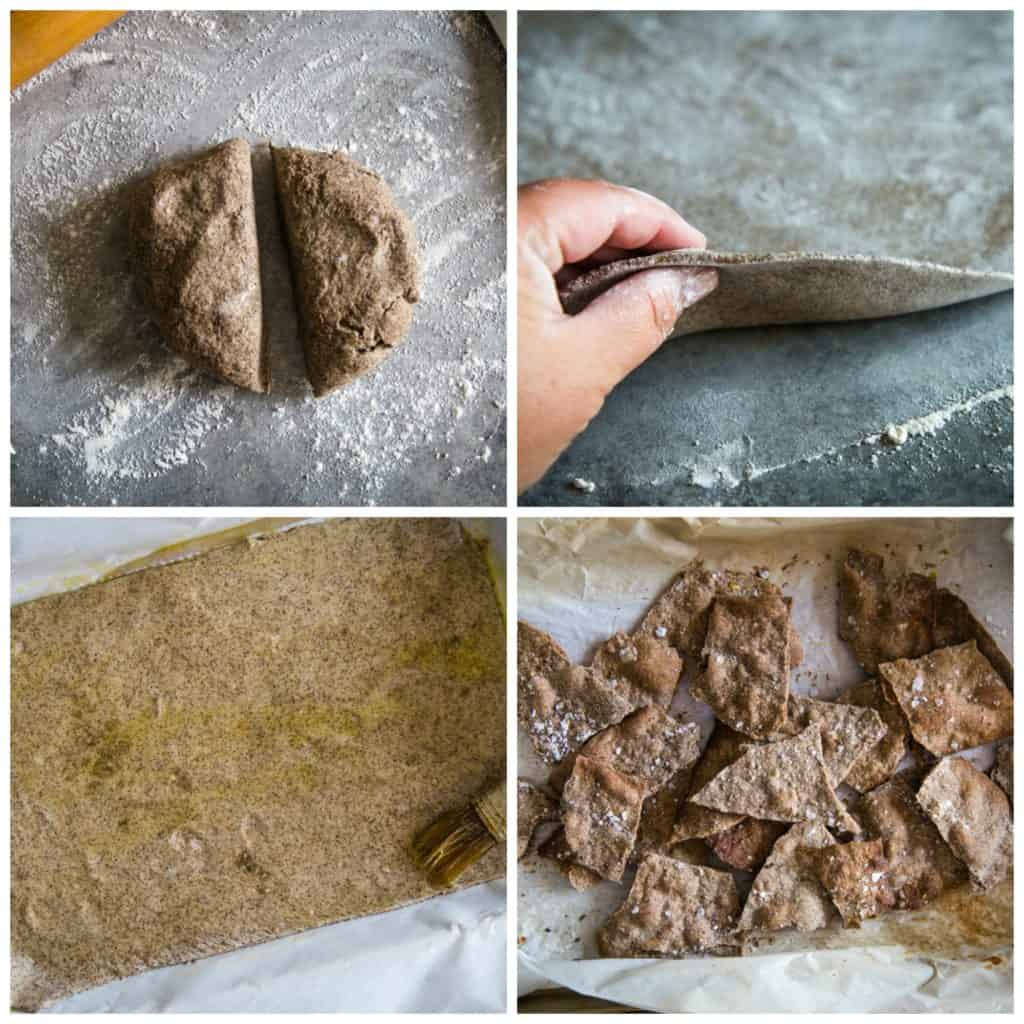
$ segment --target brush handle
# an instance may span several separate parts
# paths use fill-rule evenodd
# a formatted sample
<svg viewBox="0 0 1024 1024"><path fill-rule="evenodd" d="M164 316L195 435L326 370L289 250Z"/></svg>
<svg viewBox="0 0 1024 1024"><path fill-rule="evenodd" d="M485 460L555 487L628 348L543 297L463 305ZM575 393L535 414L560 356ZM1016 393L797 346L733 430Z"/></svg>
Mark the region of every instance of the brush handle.
<svg viewBox="0 0 1024 1024"><path fill-rule="evenodd" d="M495 841L500 843L505 841L506 833L506 811L507 789L506 780L497 783L474 800L473 806L479 818Z"/></svg>

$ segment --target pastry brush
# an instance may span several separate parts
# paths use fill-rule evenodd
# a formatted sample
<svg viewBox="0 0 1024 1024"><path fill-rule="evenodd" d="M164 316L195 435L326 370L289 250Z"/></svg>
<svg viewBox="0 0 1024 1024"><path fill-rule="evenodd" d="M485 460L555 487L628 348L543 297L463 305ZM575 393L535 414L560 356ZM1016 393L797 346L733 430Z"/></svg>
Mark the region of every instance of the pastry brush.
<svg viewBox="0 0 1024 1024"><path fill-rule="evenodd" d="M411 842L411 857L418 868L425 873L429 883L438 888L447 888L494 846L506 840L506 782L502 780L475 798L469 806L446 813L416 835Z"/></svg>

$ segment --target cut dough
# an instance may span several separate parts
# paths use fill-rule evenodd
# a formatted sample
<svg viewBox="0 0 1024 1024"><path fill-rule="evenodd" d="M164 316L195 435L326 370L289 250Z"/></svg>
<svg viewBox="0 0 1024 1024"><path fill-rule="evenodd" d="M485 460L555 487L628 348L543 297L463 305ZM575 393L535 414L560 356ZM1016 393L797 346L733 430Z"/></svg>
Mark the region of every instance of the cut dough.
<svg viewBox="0 0 1024 1024"><path fill-rule="evenodd" d="M278 198L285 224L302 326L307 373L316 397L324 396L378 366L402 340L411 323L412 305L419 300L420 280L413 223L397 205L389 188L380 178L341 153L326 154L296 148L272 148Z"/></svg>
<svg viewBox="0 0 1024 1024"><path fill-rule="evenodd" d="M617 261L591 270L572 281L559 293L566 313L575 314L610 287L637 272L654 267L718 267L719 287L684 313L673 332L678 335L735 327L873 319L940 307L1012 289L1012 274L973 271L918 261L810 252L759 254L682 249Z"/></svg>
<svg viewBox="0 0 1024 1024"><path fill-rule="evenodd" d="M246 141L234 139L192 158L163 166L137 188L131 207L131 236L144 292L168 347L196 366L220 380L256 392L270 391L270 376L263 341L261 289L250 150Z"/></svg>

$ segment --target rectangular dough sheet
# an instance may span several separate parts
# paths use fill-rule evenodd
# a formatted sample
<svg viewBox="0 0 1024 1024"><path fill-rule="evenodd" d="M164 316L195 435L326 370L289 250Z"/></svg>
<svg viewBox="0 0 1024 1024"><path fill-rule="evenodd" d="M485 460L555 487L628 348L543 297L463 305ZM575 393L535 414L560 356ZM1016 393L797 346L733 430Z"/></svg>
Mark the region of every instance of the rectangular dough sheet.
<svg viewBox="0 0 1024 1024"><path fill-rule="evenodd" d="M341 519L220 548L200 557L20 605L12 610L12 1004L30 1010L108 980L419 901L434 895L405 853L409 836L441 813L463 804L505 769L505 648L502 616L481 551L453 520ZM504 874L504 851L495 848L460 883L475 884Z"/></svg>

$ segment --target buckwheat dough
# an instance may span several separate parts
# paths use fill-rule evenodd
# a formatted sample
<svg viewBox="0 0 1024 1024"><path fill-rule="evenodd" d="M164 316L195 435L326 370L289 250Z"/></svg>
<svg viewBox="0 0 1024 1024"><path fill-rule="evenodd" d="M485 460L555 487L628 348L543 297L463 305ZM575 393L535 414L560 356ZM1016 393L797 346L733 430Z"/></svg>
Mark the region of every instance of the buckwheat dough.
<svg viewBox="0 0 1024 1024"><path fill-rule="evenodd" d="M575 315L601 293L632 274L653 267L713 267L719 270L719 288L682 315L673 333L679 335L736 327L873 319L929 309L994 294L1014 287L1011 274L969 270L919 261L814 252L761 253L723 252L683 249L620 260L588 271L568 284L560 293L563 309Z"/></svg>
<svg viewBox="0 0 1024 1024"><path fill-rule="evenodd" d="M11 787L13 1005L28 1010L102 982L429 898L435 893L407 856L408 838L447 810L464 805L505 770L505 631L485 563L475 543L450 519L334 519L16 607L12 610ZM459 883L472 884L502 875L504 843L486 855Z"/></svg>
<svg viewBox="0 0 1024 1024"><path fill-rule="evenodd" d="M411 323L412 305L418 301L421 286L413 224L395 201L390 189L378 176L341 153L328 154L295 148L272 148L277 193L286 228L292 271L300 309L307 374L317 398L326 395L379 365L403 339Z"/></svg>
<svg viewBox="0 0 1024 1024"><path fill-rule="evenodd" d="M163 166L139 185L133 198L130 212L132 244L144 292L167 346L196 366L221 380L252 391L267 392L270 388L270 374L263 342L261 289L250 150L247 142L236 138L192 158Z"/></svg>

